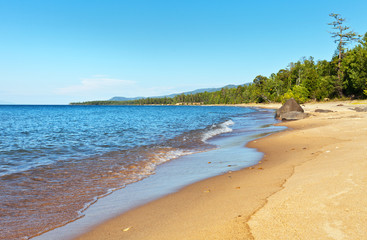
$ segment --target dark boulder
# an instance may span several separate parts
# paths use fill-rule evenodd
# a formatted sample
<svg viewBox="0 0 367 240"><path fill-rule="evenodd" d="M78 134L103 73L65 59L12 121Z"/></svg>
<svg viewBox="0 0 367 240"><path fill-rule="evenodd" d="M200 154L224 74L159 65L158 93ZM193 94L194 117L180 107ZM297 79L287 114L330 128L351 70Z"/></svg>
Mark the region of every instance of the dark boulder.
<svg viewBox="0 0 367 240"><path fill-rule="evenodd" d="M287 113L293 112L304 113L304 111L302 107L294 100L296 99L291 98L284 103L282 107L281 107L276 111L275 118L278 119L283 120L283 115ZM303 114L298 114L298 117L305 116L302 118L307 117ZM295 116L295 113L292 113L292 116Z"/></svg>
<svg viewBox="0 0 367 240"><path fill-rule="evenodd" d="M316 109L315 112L323 113L327 113L334 112L332 110L318 109Z"/></svg>
<svg viewBox="0 0 367 240"><path fill-rule="evenodd" d="M287 112L281 115L281 120L284 121L291 121L303 119L309 116L309 114L301 112L293 111L289 111L291 112Z"/></svg>
<svg viewBox="0 0 367 240"><path fill-rule="evenodd" d="M357 112L367 112L367 107L356 107L352 110L355 110Z"/></svg>

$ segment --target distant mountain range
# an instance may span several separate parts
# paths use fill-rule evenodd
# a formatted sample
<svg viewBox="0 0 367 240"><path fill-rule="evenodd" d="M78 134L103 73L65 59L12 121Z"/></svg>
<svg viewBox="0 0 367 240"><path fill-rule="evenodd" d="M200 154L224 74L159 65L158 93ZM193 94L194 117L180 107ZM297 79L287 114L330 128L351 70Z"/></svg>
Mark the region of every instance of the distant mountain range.
<svg viewBox="0 0 367 240"><path fill-rule="evenodd" d="M163 98L165 97L172 98L178 95L185 94L185 95L189 94L193 94L205 92L212 92L219 91L224 88L235 88L239 86L240 85L226 85L226 86L219 88L207 88L199 89L192 91L180 93L177 93L163 96L159 96L149 97L152 98ZM112 98L111 97L110 101L123 101L136 100L143 99L146 97L139 97L129 98L116 96ZM241 86L243 86L242 84Z"/></svg>

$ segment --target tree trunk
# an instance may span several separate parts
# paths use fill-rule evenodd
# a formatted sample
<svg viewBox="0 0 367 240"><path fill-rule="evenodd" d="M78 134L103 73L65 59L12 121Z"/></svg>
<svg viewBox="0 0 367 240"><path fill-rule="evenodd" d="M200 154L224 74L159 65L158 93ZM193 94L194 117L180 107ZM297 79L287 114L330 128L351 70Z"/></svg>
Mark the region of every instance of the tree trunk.
<svg viewBox="0 0 367 240"><path fill-rule="evenodd" d="M337 92L339 96L339 97L343 97L344 96L343 93L342 89L341 68L342 52L342 37L340 37L339 46L339 50L338 67L338 78L336 86Z"/></svg>

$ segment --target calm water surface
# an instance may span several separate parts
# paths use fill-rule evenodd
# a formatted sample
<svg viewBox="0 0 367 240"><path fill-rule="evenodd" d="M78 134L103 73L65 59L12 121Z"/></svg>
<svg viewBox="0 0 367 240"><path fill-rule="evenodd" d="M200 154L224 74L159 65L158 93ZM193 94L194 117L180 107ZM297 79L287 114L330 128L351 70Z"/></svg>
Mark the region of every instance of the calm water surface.
<svg viewBox="0 0 367 240"><path fill-rule="evenodd" d="M20 239L33 236L81 217L83 211L100 197L153 174L157 165L185 155L213 150L218 147L211 140L217 136L237 136L249 131L259 134L269 132L268 127L275 122L271 117L272 113L249 108L229 107L165 106L0 106L0 239Z"/></svg>

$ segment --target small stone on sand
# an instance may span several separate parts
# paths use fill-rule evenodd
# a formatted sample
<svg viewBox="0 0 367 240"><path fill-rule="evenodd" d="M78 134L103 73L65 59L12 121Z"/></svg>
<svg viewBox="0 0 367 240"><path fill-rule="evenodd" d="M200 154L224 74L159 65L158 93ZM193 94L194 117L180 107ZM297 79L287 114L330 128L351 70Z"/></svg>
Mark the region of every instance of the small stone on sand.
<svg viewBox="0 0 367 240"><path fill-rule="evenodd" d="M128 227L126 228L125 228L121 231L125 232L129 231L131 228L132 227Z"/></svg>

